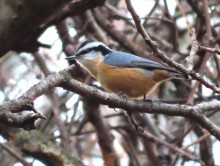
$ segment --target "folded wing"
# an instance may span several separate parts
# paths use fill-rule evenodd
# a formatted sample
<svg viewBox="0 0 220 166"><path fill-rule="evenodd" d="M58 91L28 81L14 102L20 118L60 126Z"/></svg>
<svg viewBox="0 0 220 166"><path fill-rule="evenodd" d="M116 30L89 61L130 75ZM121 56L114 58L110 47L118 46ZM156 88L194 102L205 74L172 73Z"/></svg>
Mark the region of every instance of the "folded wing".
<svg viewBox="0 0 220 166"><path fill-rule="evenodd" d="M118 51L115 51L110 53L104 58L104 62L109 65L112 66L120 67L133 68L141 68L147 70L151 70L151 71L156 69L160 69L165 70L176 73L179 73L175 71L175 70L164 65L151 60L139 57L132 54L127 53Z"/></svg>

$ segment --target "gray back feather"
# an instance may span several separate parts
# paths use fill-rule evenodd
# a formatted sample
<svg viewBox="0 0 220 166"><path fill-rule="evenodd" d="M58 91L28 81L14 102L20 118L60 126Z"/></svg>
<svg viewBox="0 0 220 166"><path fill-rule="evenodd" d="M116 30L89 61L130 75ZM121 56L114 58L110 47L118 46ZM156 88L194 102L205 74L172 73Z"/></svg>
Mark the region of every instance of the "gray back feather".
<svg viewBox="0 0 220 166"><path fill-rule="evenodd" d="M151 60L139 57L132 54L127 53L118 51L114 51L110 53L104 58L104 63L105 63L111 66L121 67L134 68L141 68L147 70L151 70L151 71L156 69L160 69L165 70L172 72L177 73L175 70L168 67L164 65Z"/></svg>

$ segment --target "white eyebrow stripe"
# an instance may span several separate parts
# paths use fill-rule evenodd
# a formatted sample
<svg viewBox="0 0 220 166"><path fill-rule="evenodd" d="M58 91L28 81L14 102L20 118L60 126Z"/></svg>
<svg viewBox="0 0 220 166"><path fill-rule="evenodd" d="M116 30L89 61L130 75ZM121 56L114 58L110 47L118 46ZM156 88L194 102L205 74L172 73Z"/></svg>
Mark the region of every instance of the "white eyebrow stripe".
<svg viewBox="0 0 220 166"><path fill-rule="evenodd" d="M104 45L102 46L109 48L107 46L100 42L94 42L87 44L83 47L78 50L77 53L79 53L87 49L98 47L100 45Z"/></svg>

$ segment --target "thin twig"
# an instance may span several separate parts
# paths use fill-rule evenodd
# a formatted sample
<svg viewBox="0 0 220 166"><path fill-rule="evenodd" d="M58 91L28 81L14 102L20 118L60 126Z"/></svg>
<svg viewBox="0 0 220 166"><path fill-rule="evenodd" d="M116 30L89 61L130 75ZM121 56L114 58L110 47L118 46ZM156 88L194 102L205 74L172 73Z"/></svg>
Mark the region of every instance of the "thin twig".
<svg viewBox="0 0 220 166"><path fill-rule="evenodd" d="M198 42L196 38L196 34L195 29L191 27L190 30L190 36L192 44L190 45L192 45L190 53L186 60L187 60L187 68L191 70L193 69L194 62L196 55L196 54L198 50Z"/></svg>
<svg viewBox="0 0 220 166"><path fill-rule="evenodd" d="M180 5L179 0L176 0L177 5L181 14L185 19L187 27L188 34L190 34L190 26L191 28L190 22L189 22L187 17L186 14L186 13L182 6Z"/></svg>
<svg viewBox="0 0 220 166"><path fill-rule="evenodd" d="M26 161L20 154L20 153L15 151L15 149L11 149L8 145L5 144L0 142L0 146L4 149L10 154L14 157L21 163L25 166L32 166L32 164Z"/></svg>
<svg viewBox="0 0 220 166"><path fill-rule="evenodd" d="M130 1L131 0L126 0L127 7L133 18L135 22L137 29L144 39L146 44L150 47L154 55L159 57L161 59L166 63L177 69L186 74L190 75L193 79L197 80L207 87L208 88L213 90L214 92L219 93L220 93L220 88L219 88L214 85L209 83L205 80L204 79L200 74L195 72L196 71L186 69L184 66L173 61L169 58L158 48L156 43L153 41L151 39L148 34L145 30L141 23L141 22Z"/></svg>
<svg viewBox="0 0 220 166"><path fill-rule="evenodd" d="M191 159L196 160L198 159L194 156L186 152L181 149L178 148L174 145L170 144L167 142L163 140L158 138L155 136L151 134L145 130L143 133L138 132L139 134L140 135L144 137L145 138L150 139L156 142L166 146L167 147L174 151L179 153L180 155L185 156Z"/></svg>
<svg viewBox="0 0 220 166"><path fill-rule="evenodd" d="M208 41L208 42L209 47L212 43L211 42L212 36L211 29L210 18L208 10L208 2L205 0L203 0L203 3L204 7L203 5L204 11L203 11L205 14L205 20L207 33ZM201 82L197 81L196 81L192 88L190 92L189 97L187 101L187 104L193 105L194 99L193 97L195 93ZM210 54L207 52L205 52L205 56L203 57L202 62L199 69L199 74L202 75L204 74L205 68L208 61L210 57Z"/></svg>
<svg viewBox="0 0 220 166"><path fill-rule="evenodd" d="M210 137L210 133L207 133L205 134L194 141L193 141L189 144L181 148L181 149L185 150L185 149L189 148L189 147L199 143L206 139L208 137Z"/></svg>
<svg viewBox="0 0 220 166"><path fill-rule="evenodd" d="M133 113L127 112L128 117L131 123L136 130L142 133L144 132L144 128L137 123L134 118L132 114Z"/></svg>
<svg viewBox="0 0 220 166"><path fill-rule="evenodd" d="M210 48L205 46L199 45L199 49L202 50L207 51L211 53L215 53L220 55L220 49L214 48Z"/></svg>

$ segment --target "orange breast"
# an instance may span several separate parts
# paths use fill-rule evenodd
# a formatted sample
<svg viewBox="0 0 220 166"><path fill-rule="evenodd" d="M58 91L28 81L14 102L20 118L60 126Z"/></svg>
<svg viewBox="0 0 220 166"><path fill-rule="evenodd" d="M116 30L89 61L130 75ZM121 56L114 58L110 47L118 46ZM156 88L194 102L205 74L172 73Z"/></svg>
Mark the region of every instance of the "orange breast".
<svg viewBox="0 0 220 166"><path fill-rule="evenodd" d="M142 69L134 68L121 68L108 66L102 63L100 63L98 68L99 68L97 79L102 85L106 90L111 92L116 93L122 92L126 94L131 98L135 98L142 97L152 91L154 87L156 87L157 84L153 78L153 77L147 75L146 71Z"/></svg>

